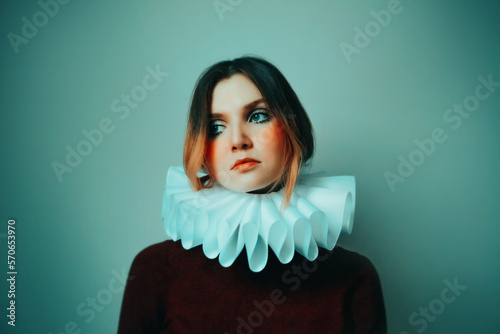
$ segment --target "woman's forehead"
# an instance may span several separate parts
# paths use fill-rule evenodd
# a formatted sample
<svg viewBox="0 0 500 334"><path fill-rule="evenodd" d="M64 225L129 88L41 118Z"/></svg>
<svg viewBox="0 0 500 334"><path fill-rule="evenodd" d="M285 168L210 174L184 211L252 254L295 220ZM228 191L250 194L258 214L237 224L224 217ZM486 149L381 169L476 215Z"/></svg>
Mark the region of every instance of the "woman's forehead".
<svg viewBox="0 0 500 334"><path fill-rule="evenodd" d="M233 110L241 110L252 104L264 103L263 97L259 90L251 80L247 76L240 74L235 74L229 78L221 81L215 86L212 97L211 113L224 113Z"/></svg>

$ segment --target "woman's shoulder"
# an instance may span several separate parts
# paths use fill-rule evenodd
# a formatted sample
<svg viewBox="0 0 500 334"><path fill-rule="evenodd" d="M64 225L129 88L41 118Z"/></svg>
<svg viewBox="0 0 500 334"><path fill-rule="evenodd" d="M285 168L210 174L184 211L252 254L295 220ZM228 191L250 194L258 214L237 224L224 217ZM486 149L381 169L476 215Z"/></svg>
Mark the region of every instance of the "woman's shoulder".
<svg viewBox="0 0 500 334"><path fill-rule="evenodd" d="M326 253L330 253L331 261L335 262L344 267L349 268L354 271L362 270L367 269L374 269L374 265L369 258L357 252L349 250L340 246L336 246L332 251L325 251Z"/></svg>
<svg viewBox="0 0 500 334"><path fill-rule="evenodd" d="M166 241L159 242L155 244L150 245L141 250L136 256L136 258L142 259L146 259L157 256L161 255L165 255L169 253L170 252L175 251L176 245L177 243L172 240L164 240Z"/></svg>
<svg viewBox="0 0 500 334"><path fill-rule="evenodd" d="M366 280L379 281L377 270L369 258L357 252L346 249L340 246L336 246L333 250L329 251L324 249L321 249L317 258L315 261L320 269L319 269L325 277L335 278L342 281L345 280L352 281L361 279Z"/></svg>
<svg viewBox="0 0 500 334"><path fill-rule="evenodd" d="M179 242L175 242L172 240L164 240L166 241L159 242L155 244L150 245L141 250L134 258L133 263L142 262L142 263L159 262L166 262L170 258L177 255L183 251L184 249Z"/></svg>
<svg viewBox="0 0 500 334"><path fill-rule="evenodd" d="M172 263L173 259L182 255L182 251L185 251L179 243L171 240L167 240L148 246L141 250L134 258L131 265L131 273L136 272L145 273L154 270L156 273L167 272Z"/></svg>

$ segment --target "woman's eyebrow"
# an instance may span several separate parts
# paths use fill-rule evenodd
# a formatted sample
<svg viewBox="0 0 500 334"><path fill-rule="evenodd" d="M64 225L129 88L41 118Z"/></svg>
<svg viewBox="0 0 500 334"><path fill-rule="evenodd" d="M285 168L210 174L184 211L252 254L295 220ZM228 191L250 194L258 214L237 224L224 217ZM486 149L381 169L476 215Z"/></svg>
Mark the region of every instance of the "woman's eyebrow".
<svg viewBox="0 0 500 334"><path fill-rule="evenodd" d="M259 105L259 104L264 103L264 99L262 98L255 100L248 103L243 106L242 109L244 111L248 111L254 108ZM210 119L223 118L225 114L223 113L211 113L209 116Z"/></svg>
<svg viewBox="0 0 500 334"><path fill-rule="evenodd" d="M249 110L254 108L260 104L264 102L263 98L262 98L255 100L246 104L243 106L243 110Z"/></svg>

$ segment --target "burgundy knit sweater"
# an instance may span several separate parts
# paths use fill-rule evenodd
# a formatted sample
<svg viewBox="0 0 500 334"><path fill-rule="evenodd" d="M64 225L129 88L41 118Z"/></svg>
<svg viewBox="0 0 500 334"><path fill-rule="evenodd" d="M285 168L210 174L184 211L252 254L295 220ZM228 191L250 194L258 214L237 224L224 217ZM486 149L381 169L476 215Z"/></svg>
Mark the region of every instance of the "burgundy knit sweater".
<svg viewBox="0 0 500 334"><path fill-rule="evenodd" d="M218 333L222 334L247 333L386 333L386 317L380 282L375 268L367 258L339 247L329 252L321 248L318 258L313 263L296 253L291 263L281 264L271 250L269 260L263 271L255 273L248 268L246 253L242 252L234 264L227 268L222 267L217 260L210 260L203 253L201 246L186 251L180 243L169 240L150 246L139 253L133 261L122 304L118 333Z"/></svg>

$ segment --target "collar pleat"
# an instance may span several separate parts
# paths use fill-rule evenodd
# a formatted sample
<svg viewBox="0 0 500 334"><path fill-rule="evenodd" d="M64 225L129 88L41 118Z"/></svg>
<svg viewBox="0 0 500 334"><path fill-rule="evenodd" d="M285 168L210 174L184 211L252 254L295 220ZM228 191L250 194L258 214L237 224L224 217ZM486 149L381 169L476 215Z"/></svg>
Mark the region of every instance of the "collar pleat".
<svg viewBox="0 0 500 334"><path fill-rule="evenodd" d="M353 176L336 176L320 177L313 175L301 175L293 191L288 207L280 212L281 203L284 195L284 190L266 194L236 193L217 184L210 188L195 192L191 188L187 177L182 167L171 167L168 172L162 207L162 217L168 237L175 241L180 240L185 250L201 245L204 253L210 259L218 258L221 265L225 267L231 266L242 251L246 250L249 267L254 272L262 271L268 261L269 249L273 251L281 263L290 263L296 251L309 260L315 260L320 247L330 250L334 248L341 232L350 234L352 230L355 204L355 180Z"/></svg>

